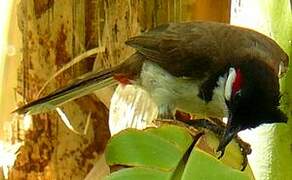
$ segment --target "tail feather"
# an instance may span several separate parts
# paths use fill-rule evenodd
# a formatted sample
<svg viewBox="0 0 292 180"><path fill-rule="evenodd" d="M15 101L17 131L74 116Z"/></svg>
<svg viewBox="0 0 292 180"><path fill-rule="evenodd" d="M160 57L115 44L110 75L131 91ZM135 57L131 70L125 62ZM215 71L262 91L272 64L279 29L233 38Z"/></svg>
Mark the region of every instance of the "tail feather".
<svg viewBox="0 0 292 180"><path fill-rule="evenodd" d="M11 113L26 114L24 113L36 114L42 112L43 112L54 109L59 106L67 102L88 94L96 90L112 85L117 84L117 82L113 77L113 75L114 71L118 68L113 68L92 74L67 86L52 93L46 96L31 102L21 107L20 107Z"/></svg>
<svg viewBox="0 0 292 180"><path fill-rule="evenodd" d="M116 74L124 74L133 78L134 79L138 77L144 60L142 55L138 53L134 53L121 64L112 68L110 68L100 72L92 73L78 80L73 83L46 96L31 102L19 108L11 113L26 114L24 113L36 114L50 110L52 110L66 102L70 101L85 95L89 94L94 91L108 86L117 84L118 82L112 77Z"/></svg>

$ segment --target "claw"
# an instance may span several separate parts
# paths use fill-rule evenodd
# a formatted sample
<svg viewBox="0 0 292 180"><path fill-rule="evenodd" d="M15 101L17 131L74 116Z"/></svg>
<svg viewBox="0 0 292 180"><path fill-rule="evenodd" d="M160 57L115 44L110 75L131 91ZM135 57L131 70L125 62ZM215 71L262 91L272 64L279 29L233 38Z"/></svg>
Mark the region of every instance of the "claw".
<svg viewBox="0 0 292 180"><path fill-rule="evenodd" d="M220 151L220 156L219 154L218 159L220 159L224 156L225 150L226 149L221 150L217 149L216 152L219 153Z"/></svg>
<svg viewBox="0 0 292 180"><path fill-rule="evenodd" d="M192 120L184 122L185 123L198 129L205 128L214 132L217 136L222 138L220 143L216 151L219 154L218 159L220 159L224 156L225 150L225 148L229 141L231 141L233 138L239 144L243 158L243 160L241 166L241 171L243 171L246 167L248 163L247 155L251 153L251 149L249 144L241 140L238 136L233 133L231 133L231 137L232 137L230 140L230 132L229 134L228 131L226 131L224 124L220 122L222 121L216 119L212 119L212 122L208 120L204 119L198 119L196 120ZM224 136L224 132L225 134L225 139Z"/></svg>

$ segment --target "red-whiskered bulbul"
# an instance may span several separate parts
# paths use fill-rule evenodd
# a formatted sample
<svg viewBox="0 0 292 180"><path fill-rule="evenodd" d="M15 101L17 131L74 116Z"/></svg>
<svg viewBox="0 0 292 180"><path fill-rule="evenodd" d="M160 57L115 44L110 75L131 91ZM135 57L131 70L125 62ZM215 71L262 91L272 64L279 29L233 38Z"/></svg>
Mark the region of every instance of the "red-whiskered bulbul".
<svg viewBox="0 0 292 180"><path fill-rule="evenodd" d="M278 109L280 96L278 75L286 71L289 59L286 53L272 39L253 30L215 22L190 22L188 23L173 23L162 25L141 35L129 39L126 44L135 48L137 52L131 56L120 65L94 74L46 96L18 108L15 112L20 113L36 113L43 109L53 109L65 102L87 94L93 91L118 82L125 84L129 83L139 85L149 93L157 105L160 118L172 118L176 109L195 114L216 118L228 117L227 126L217 150L223 152L226 146L239 131L250 128L254 128L264 123L287 122L287 117Z"/></svg>

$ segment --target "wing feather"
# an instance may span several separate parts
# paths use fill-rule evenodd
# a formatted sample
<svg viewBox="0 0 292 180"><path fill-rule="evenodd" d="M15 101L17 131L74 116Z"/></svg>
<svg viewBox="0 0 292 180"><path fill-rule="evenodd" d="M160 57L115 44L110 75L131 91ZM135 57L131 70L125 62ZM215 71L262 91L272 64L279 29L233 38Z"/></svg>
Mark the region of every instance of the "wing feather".
<svg viewBox="0 0 292 180"><path fill-rule="evenodd" d="M255 31L244 28L221 23L209 22L189 22L187 23L175 23L165 24L140 35L129 39L126 43L130 46L136 48L139 53L143 54L146 58L159 64L175 76L190 76L197 77L207 72L212 72L216 71L224 65L232 63L237 63L246 59L251 58L262 61L267 64L278 74L280 65L284 65L281 74L286 72L288 65L288 55L280 48L278 44L268 37Z"/></svg>

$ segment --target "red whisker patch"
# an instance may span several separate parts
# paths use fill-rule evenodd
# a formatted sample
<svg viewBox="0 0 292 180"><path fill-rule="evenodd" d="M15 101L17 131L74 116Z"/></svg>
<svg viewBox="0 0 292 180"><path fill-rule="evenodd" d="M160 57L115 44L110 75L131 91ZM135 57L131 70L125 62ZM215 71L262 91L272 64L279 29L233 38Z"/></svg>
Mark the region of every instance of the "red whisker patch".
<svg viewBox="0 0 292 180"><path fill-rule="evenodd" d="M115 74L113 77L122 84L125 85L132 84L132 79L128 76L125 74Z"/></svg>
<svg viewBox="0 0 292 180"><path fill-rule="evenodd" d="M232 93L233 95L239 91L242 87L243 83L243 77L241 73L240 69L236 69L236 77L232 85Z"/></svg>

